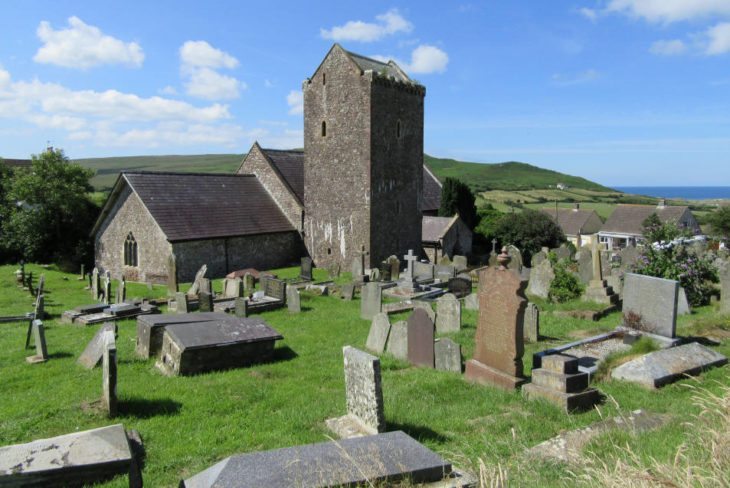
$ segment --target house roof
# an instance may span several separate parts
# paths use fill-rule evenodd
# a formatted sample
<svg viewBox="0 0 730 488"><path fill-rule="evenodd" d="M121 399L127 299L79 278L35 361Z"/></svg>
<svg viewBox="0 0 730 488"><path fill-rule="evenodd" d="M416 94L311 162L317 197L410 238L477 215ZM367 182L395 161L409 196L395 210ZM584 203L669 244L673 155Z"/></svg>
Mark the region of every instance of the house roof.
<svg viewBox="0 0 730 488"><path fill-rule="evenodd" d="M275 233L295 230L254 175L237 175L193 173L147 172L122 172L92 232L96 231L110 211L124 184L128 184L141 200L170 242Z"/></svg>
<svg viewBox="0 0 730 488"><path fill-rule="evenodd" d="M284 183L288 185L301 205L304 201L304 150L285 150L265 149L261 148L262 151L275 167L275 168L283 177Z"/></svg>
<svg viewBox="0 0 730 488"><path fill-rule="evenodd" d="M423 168L423 178L422 211L435 211L440 208L441 200L441 195L442 185L424 163Z"/></svg>
<svg viewBox="0 0 730 488"><path fill-rule="evenodd" d="M422 242L430 242L428 243L438 242L444 236L459 217L457 215L453 217L445 217L423 216L422 221Z"/></svg>
<svg viewBox="0 0 730 488"><path fill-rule="evenodd" d="M637 205L619 204L602 227L600 232L634 235L643 235L643 223L651 214L656 213L662 223L677 223L688 207L684 206L659 206Z"/></svg>
<svg viewBox="0 0 730 488"><path fill-rule="evenodd" d="M10 168L25 167L32 167L32 159L22 159L4 158L0 158L0 161Z"/></svg>
<svg viewBox="0 0 730 488"><path fill-rule="evenodd" d="M556 209L544 208L540 210L547 214L556 221L566 235L576 236L584 233L583 230L586 224L595 212L594 210L574 209L566 209L564 208L558 209L556 214Z"/></svg>

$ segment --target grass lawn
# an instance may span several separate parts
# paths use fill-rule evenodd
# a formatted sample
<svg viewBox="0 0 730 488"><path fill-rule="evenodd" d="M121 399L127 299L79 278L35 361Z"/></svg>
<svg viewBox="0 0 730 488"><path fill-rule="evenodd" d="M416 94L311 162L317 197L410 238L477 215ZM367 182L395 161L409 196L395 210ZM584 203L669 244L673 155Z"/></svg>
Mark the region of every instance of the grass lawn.
<svg viewBox="0 0 730 488"><path fill-rule="evenodd" d="M23 349L27 323L0 324L0 446L118 423L141 432L147 454L143 475L147 486L171 486L232 454L324 441L330 436L324 425L325 419L343 415L346 411L341 347L349 345L363 349L370 323L359 318L359 299L349 302L302 293L302 314L290 315L286 309L263 313L263 317L285 337L277 346L276 362L240 369L188 377L165 377L156 370L153 360L141 361L134 356L136 325L134 320L119 321L118 356L119 418L107 419L93 405L101 394L101 369L85 370L74 362L98 328L59 324L58 318L63 311L92 301L78 277L30 264L25 270L46 276L46 309L53 316L44 322L50 360L45 364L27 365L24 358L32 353ZM691 428L684 423L689 415L699 411L686 384L700 385L716 392L730 384L727 368L714 369L696 380L686 380L652 392L614 381L595 385L613 400L588 413L569 415L546 403L524 401L519 392L509 393L487 387L470 385L458 374L415 368L384 354L382 365L385 417L389 430L403 430L457 465L477 471L480 458L488 466L500 465L506 469L512 486L572 486L576 483L567 466L524 460L523 451L565 430L583 427L604 417L640 408L674 415L674 422L648 435L620 437L642 459L656 458L670 461ZM575 319L558 319L545 312L541 318L541 334L550 339L526 346L525 370L529 375L532 353L572 339L578 331L611 329L620 320L617 313L594 323ZM0 271L0 315L12 315L32 310L33 298L14 284L15 266L1 266ZM730 329L727 318L722 323L712 308L706 307L689 317L680 318L678 333L703 333L719 326ZM462 345L465 359L472 355L477 312L463 310L463 330L450 336ZM128 296L164 296L165 288L128 283ZM282 278L296 276L298 268L276 270ZM117 478L103 486L126 487L126 477ZM716 349L730 356L730 339ZM315 269L315 278L324 279L324 270Z"/></svg>

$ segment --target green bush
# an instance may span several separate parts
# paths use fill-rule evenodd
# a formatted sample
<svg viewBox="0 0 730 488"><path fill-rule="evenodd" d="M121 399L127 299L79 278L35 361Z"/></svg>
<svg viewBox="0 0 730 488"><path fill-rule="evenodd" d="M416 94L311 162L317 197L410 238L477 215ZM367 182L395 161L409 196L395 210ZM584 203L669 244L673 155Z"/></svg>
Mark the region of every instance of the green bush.
<svg viewBox="0 0 730 488"><path fill-rule="evenodd" d="M564 263L558 262L554 268L555 277L551 283L549 290L549 298L552 302L563 303L580 297L584 289L578 278L567 270Z"/></svg>

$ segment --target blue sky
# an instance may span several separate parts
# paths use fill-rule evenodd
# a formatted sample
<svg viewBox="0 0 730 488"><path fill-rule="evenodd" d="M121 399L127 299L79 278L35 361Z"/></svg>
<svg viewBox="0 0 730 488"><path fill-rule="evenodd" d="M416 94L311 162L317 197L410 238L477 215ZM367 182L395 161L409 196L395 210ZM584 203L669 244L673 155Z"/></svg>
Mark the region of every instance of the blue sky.
<svg viewBox="0 0 730 488"><path fill-rule="evenodd" d="M522 161L614 185L730 185L730 0L416 1L325 2L157 1L94 2L5 0L0 38L0 156L25 158L50 144L64 149L70 158L155 154L244 153L256 139L265 147L302 147L301 82L314 71L334 41L363 55L393 58L427 88L425 115L425 150L431 155L480 162Z"/></svg>

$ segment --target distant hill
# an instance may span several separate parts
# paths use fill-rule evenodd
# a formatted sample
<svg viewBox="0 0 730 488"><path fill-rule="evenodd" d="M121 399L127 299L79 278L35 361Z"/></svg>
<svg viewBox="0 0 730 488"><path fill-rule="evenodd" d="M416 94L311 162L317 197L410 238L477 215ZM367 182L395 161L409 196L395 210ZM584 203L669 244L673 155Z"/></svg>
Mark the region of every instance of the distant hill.
<svg viewBox="0 0 730 488"><path fill-rule="evenodd" d="M569 187L588 190L610 192L615 191L584 178L568 175L554 171L541 168L526 163L516 162L509 162L494 164L488 164L465 162L449 159L436 158L425 154L424 159L429 168L442 180L448 177L453 177L465 182L476 192L492 190L517 190L546 189L555 186L560 183Z"/></svg>
<svg viewBox="0 0 730 488"><path fill-rule="evenodd" d="M563 174L524 163L514 162L491 164L464 162L451 159L437 158L424 154L424 162L442 182L447 177L455 177L465 182L476 192L491 190L516 190L547 189L561 183L572 188L608 192L612 190L583 178ZM120 171L127 170L232 173L240 166L245 154L208 154L206 155L176 155L120 157L77 159L73 161L97 172L91 182L97 190L109 190L113 185Z"/></svg>

